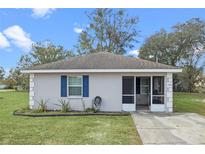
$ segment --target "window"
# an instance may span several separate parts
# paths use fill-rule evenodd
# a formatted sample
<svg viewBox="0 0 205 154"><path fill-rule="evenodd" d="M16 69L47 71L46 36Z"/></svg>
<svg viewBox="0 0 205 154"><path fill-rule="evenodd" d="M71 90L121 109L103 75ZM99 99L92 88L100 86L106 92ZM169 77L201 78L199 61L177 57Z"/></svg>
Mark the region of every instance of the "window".
<svg viewBox="0 0 205 154"><path fill-rule="evenodd" d="M152 95L153 99L153 104L164 104L164 77L153 77L153 97Z"/></svg>
<svg viewBox="0 0 205 154"><path fill-rule="evenodd" d="M134 104L134 77L132 76L123 76L122 80L122 84L123 88L122 86L123 91L122 98L122 103L125 104Z"/></svg>
<svg viewBox="0 0 205 154"><path fill-rule="evenodd" d="M80 76L71 76L69 77L68 78L68 95L71 96L82 96L82 77Z"/></svg>

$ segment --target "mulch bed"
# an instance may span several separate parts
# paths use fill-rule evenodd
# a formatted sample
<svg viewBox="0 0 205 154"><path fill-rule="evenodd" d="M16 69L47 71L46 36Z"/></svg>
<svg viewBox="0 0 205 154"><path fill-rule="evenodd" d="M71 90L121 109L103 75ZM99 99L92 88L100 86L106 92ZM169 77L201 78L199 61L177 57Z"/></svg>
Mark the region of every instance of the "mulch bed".
<svg viewBox="0 0 205 154"><path fill-rule="evenodd" d="M42 113L38 113L24 112L20 112L17 110L13 112L13 115L16 116L21 116L36 117L50 117L65 116L94 116L92 115L97 116L97 115L102 116L127 116L131 114L128 112L95 112L97 113L89 112L81 112L77 111L75 112L59 113L61 112L52 113L46 112Z"/></svg>

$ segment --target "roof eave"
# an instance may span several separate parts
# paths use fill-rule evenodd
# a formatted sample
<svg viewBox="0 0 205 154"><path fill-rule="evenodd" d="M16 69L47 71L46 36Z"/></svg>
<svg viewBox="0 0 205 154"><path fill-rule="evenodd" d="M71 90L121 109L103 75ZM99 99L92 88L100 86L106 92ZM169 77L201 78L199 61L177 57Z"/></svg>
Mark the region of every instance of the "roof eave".
<svg viewBox="0 0 205 154"><path fill-rule="evenodd" d="M36 73L96 73L94 72L99 73L110 73L108 72L113 73L111 72L116 73L123 73L121 72L130 73L140 72L143 73L150 73L157 72L166 73L170 72L171 73L175 73L182 72L182 69L180 68L173 69L175 68L171 69L66 69L68 70L64 69L60 69L46 70L24 70L20 72L25 73L31 74Z"/></svg>

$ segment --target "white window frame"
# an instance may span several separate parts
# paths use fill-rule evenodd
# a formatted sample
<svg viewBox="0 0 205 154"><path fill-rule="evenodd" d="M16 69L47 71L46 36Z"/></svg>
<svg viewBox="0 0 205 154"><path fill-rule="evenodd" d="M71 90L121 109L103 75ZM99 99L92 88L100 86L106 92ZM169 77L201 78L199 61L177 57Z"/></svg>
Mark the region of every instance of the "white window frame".
<svg viewBox="0 0 205 154"><path fill-rule="evenodd" d="M67 76L67 96L70 98L82 98L83 96L83 77L78 75L74 75L70 76ZM69 92L69 88L71 87L81 87L81 95L70 95ZM81 79L81 85L70 85L69 82L69 78L72 77L80 77Z"/></svg>

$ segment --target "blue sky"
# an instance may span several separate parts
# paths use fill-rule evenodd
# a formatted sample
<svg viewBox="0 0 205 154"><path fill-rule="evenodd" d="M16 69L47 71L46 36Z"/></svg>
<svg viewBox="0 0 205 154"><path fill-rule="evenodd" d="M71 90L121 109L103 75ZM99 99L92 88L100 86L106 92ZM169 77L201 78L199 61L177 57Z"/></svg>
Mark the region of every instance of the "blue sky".
<svg viewBox="0 0 205 154"><path fill-rule="evenodd" d="M54 44L63 46L67 49L73 49L77 41L79 34L83 28L87 27L88 21L84 11L92 11L92 9L0 9L0 66L2 66L7 70L15 66L21 55L29 52L30 47L33 42L44 41L48 39L52 41ZM145 39L156 32L163 28L169 31L174 24L183 22L191 18L195 17L199 17L205 21L205 9L126 9L130 16L139 16L139 23L137 27L140 32L140 36L138 38L139 43L135 44L134 50L139 49Z"/></svg>

